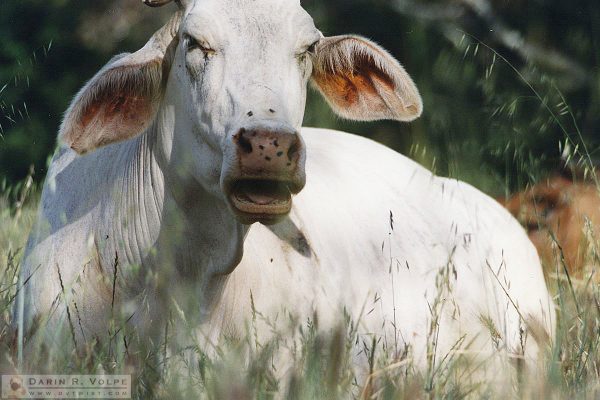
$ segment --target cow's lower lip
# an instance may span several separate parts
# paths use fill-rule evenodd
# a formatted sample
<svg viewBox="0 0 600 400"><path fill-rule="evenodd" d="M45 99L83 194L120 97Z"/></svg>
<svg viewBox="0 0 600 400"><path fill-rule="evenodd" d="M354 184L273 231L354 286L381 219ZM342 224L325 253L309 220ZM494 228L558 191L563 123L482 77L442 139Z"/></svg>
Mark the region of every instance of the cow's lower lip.
<svg viewBox="0 0 600 400"><path fill-rule="evenodd" d="M283 181L248 179L244 179L235 182L232 186L229 196L232 205L238 216L248 223L256 222L273 223L290 212L292 203L291 193L288 182Z"/></svg>

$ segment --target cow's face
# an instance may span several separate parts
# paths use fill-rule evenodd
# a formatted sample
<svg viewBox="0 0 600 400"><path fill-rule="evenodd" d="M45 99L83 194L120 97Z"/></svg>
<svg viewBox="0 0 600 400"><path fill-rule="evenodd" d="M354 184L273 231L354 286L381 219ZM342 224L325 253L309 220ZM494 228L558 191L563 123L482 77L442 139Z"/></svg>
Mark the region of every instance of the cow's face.
<svg viewBox="0 0 600 400"><path fill-rule="evenodd" d="M304 164L306 156L300 130L304 113L307 85L312 72L311 55L321 37L310 16L295 2L273 0L242 3L221 0L197 1L187 9L178 33L179 43L175 54L169 82L177 111L177 119L181 121L182 133L175 140L179 159L187 159L186 165L194 165L192 174L217 196L222 196L239 219L244 222L273 222L290 211L292 194L301 191L305 182Z"/></svg>
<svg viewBox="0 0 600 400"><path fill-rule="evenodd" d="M223 199L242 223L272 223L289 213L292 203L291 196L303 188L305 181L304 163L307 153L299 133L304 113L307 85L310 80L340 116L357 120L393 119L407 121L417 118L422 111L421 99L413 82L401 66L386 51L366 39L354 36L323 37L297 0L197 0L183 3L184 7L139 51L112 61L89 82L71 104L61 128L60 138L78 152L84 153L102 145L130 138L145 131L157 135L157 149L175 176L197 182L214 195Z"/></svg>

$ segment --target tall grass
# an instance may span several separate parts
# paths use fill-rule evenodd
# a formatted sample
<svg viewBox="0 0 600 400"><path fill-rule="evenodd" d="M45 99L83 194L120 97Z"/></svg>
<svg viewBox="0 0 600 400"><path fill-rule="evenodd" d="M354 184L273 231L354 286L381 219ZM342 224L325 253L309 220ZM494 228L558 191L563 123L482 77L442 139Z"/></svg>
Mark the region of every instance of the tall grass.
<svg viewBox="0 0 600 400"><path fill-rule="evenodd" d="M36 190L32 178L33 170L22 183L8 188L5 182L0 185L0 314L2 318L0 322L0 372L8 368L13 369L17 366L14 358L16 346L15 333L11 328L11 314L17 291L18 269L28 235L36 216L37 196L31 196L31 192Z"/></svg>
<svg viewBox="0 0 600 400"><path fill-rule="evenodd" d="M551 278L559 317L555 342L548 345L542 362L543 380L520 382L509 377L514 371L498 371L498 375L506 374L506 386L493 385L478 378L477 371L486 366L466 356L469 344L459 340L448 354L435 359L436 321L444 290L433 304L429 343L430 355L425 369L417 368L412 361L410 347L398 352L385 351L382 344L357 335L356 322L346 316L343 324L336 329L324 332L318 328L318 320L290 321L290 331L276 334L263 343L255 335L255 324L270 322L255 309L245 335L235 338L225 338L219 346L209 353L199 345L192 345L174 352L167 343L177 330L191 329L182 324L175 325L175 319L165 327L165 342L151 344L131 354L119 333L126 323L116 320L111 328L114 333L114 342L92 345L77 354L66 326L57 352L47 348L25 360L24 371L40 373L132 373L135 399L158 398L259 399L278 398L301 399L345 399L349 398L406 399L431 398L450 399L473 398L552 398L597 399L600 393L600 287L591 279L580 281L570 278L558 247L555 274ZM25 183L9 197L4 193L0 215L0 308L2 315L0 326L0 370L5 373L16 371L14 333L10 328L10 311L17 289L16 276L27 234L35 215L36 193L27 198L29 184ZM285 371L278 370L277 359L282 352L292 354L292 362ZM357 357L365 357L369 368L366 374L357 372L353 366ZM494 338L495 327L482 317L482 323ZM447 281L442 270L439 277L440 289L446 286Z"/></svg>

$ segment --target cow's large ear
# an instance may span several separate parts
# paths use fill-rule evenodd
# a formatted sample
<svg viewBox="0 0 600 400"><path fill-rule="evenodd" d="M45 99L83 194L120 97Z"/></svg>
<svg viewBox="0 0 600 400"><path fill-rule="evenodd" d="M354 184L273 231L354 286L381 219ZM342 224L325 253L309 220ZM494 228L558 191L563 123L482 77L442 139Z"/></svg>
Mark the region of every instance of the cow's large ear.
<svg viewBox="0 0 600 400"><path fill-rule="evenodd" d="M365 38L348 35L324 38L316 45L313 61L313 82L337 114L348 119L366 121L384 119L391 119L410 122L422 114L422 101L417 88L407 72L387 51Z"/></svg>
<svg viewBox="0 0 600 400"><path fill-rule="evenodd" d="M155 33L147 44L137 52L115 57L88 82L75 97L65 114L59 133L59 141L79 153L83 154L105 145L129 139L143 132L153 122L163 91L163 76L168 73L169 61L165 56L170 45L175 39L181 16L179 11L165 26Z"/></svg>

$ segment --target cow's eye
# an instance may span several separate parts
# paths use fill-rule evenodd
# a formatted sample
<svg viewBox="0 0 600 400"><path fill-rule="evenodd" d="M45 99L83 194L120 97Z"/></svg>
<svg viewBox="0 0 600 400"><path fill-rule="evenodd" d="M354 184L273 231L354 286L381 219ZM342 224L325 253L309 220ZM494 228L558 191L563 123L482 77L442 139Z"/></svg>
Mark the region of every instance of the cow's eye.
<svg viewBox="0 0 600 400"><path fill-rule="evenodd" d="M318 41L315 42L305 48L304 48L296 55L299 57L304 57L308 55L312 55L311 56L315 54L315 50L318 43Z"/></svg>
<svg viewBox="0 0 600 400"><path fill-rule="evenodd" d="M313 55L315 54L316 47L319 42L320 41L316 41L310 45L306 50L306 53Z"/></svg>
<svg viewBox="0 0 600 400"><path fill-rule="evenodd" d="M320 41L316 41L310 45L305 49L304 54L313 55L315 54L315 51L316 47L319 42Z"/></svg>
<svg viewBox="0 0 600 400"><path fill-rule="evenodd" d="M210 47L209 45L202 41L199 41L189 35L186 35L185 38L187 52L191 52L195 50L199 50L203 52L206 57L209 57L215 54L215 50Z"/></svg>

